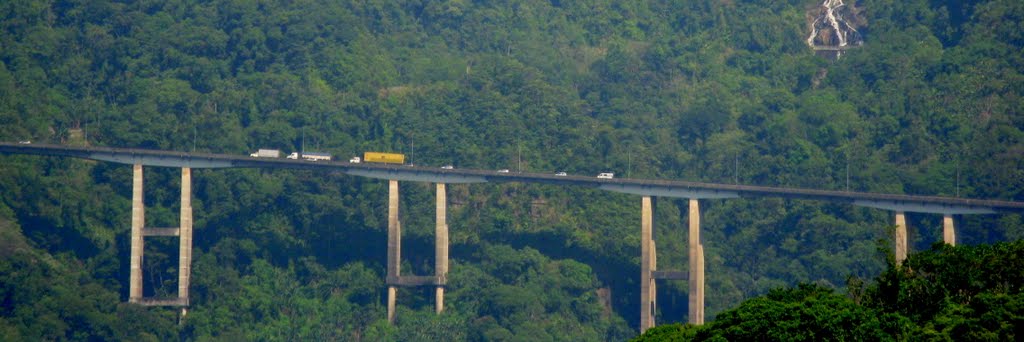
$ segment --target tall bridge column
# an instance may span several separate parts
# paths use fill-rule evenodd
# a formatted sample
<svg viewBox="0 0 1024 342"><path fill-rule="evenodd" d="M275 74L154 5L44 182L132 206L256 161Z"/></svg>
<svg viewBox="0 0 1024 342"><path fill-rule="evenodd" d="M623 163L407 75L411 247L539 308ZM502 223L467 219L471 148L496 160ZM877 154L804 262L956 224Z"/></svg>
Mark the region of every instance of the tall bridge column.
<svg viewBox="0 0 1024 342"><path fill-rule="evenodd" d="M446 277L448 270L448 253L449 249L448 228L446 221L446 187L444 183L438 183L436 186L436 219L435 242L435 275L439 279L435 295L436 303L436 313L440 314L444 309L444 284L446 284Z"/></svg>
<svg viewBox="0 0 1024 342"><path fill-rule="evenodd" d="M955 240L955 229L952 214L944 214L943 221L943 241L947 244L954 246L956 245Z"/></svg>
<svg viewBox="0 0 1024 342"><path fill-rule="evenodd" d="M401 229L398 217L399 194L398 181L394 180L389 180L388 219L388 239L387 262L387 276L389 280L387 303L387 314L389 323L394 323L397 291L397 284L392 283L391 279L397 279L400 275L400 262Z"/></svg>
<svg viewBox="0 0 1024 342"><path fill-rule="evenodd" d="M143 170L141 164L133 164L133 170L131 236L130 257L129 303L139 303L143 297L142 284L142 260L144 248L143 231L145 222L143 198Z"/></svg>
<svg viewBox="0 0 1024 342"><path fill-rule="evenodd" d="M689 224L689 235L688 239L689 255L689 323L699 325L704 323L704 256L700 235L700 221L699 200L690 198L689 203L689 210L688 214Z"/></svg>
<svg viewBox="0 0 1024 342"><path fill-rule="evenodd" d="M656 292L654 288L654 280L651 275L654 270L655 254L653 236L652 207L651 196L644 196L642 199L641 214L641 278L640 283L641 289L640 294L641 298L640 321L640 331L641 333L654 326L654 309L653 304L655 300Z"/></svg>
<svg viewBox="0 0 1024 342"><path fill-rule="evenodd" d="M895 216L895 227L894 237L895 243L895 260L897 264L901 264L907 257L908 250L907 235L907 226L904 211L896 211Z"/></svg>
<svg viewBox="0 0 1024 342"><path fill-rule="evenodd" d="M190 269L192 250L192 227L193 229L191 198L191 169L186 167L182 168L181 179L181 183L179 243L179 252L178 297L182 304L187 307L189 303ZM182 313L183 315L187 313L187 309L183 308Z"/></svg>

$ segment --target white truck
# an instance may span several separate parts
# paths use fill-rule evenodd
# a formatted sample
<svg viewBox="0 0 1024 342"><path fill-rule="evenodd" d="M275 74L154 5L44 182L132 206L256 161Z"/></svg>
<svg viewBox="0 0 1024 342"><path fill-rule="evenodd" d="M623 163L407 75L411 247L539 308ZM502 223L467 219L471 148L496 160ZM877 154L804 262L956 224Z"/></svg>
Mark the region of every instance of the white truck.
<svg viewBox="0 0 1024 342"><path fill-rule="evenodd" d="M293 152L285 158L292 159L300 159L311 161L330 161L332 158L330 154L318 152L309 152L301 153L297 152Z"/></svg>
<svg viewBox="0 0 1024 342"><path fill-rule="evenodd" d="M258 151L250 154L250 157L261 158L279 158L281 154L280 150L270 149L258 149Z"/></svg>
<svg viewBox="0 0 1024 342"><path fill-rule="evenodd" d="M614 178L614 174L612 173L599 173L596 178L607 179L612 179Z"/></svg>

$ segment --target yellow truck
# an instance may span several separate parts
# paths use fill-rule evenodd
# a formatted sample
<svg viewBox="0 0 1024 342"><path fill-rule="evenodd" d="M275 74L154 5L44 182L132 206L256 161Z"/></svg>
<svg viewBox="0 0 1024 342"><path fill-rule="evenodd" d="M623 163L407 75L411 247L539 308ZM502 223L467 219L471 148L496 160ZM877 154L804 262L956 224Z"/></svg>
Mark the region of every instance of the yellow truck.
<svg viewBox="0 0 1024 342"><path fill-rule="evenodd" d="M403 154L390 153L374 152L365 152L363 158L362 162L388 163L395 164L404 164L405 158Z"/></svg>

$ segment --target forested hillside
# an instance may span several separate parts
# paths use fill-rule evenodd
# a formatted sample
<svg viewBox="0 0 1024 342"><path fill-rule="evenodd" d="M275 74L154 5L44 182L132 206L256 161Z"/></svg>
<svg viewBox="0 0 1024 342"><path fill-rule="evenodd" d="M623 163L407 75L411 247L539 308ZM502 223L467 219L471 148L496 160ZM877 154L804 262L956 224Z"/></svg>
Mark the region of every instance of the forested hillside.
<svg viewBox="0 0 1024 342"><path fill-rule="evenodd" d="M716 340L739 341L824 341L828 340L889 341L943 340L960 341L1018 341L1024 332L1024 270L1024 240L1009 243L954 247L938 243L930 250L912 256L902 265L889 264L886 270L867 286L859 279L851 283L848 295L837 294L831 289L816 285L802 284L795 288L771 290L768 294L747 300L738 307L721 313L714 322L701 326L674 324L655 327L633 341L701 341Z"/></svg>
<svg viewBox="0 0 1024 342"><path fill-rule="evenodd" d="M258 148L328 152L343 158L369 150L405 153L416 164L592 175L612 171L618 176L1024 201L1024 1L863 0L855 3L865 44L836 60L819 56L806 45L809 12L819 1L429 1L25 1L0 2L0 140L246 154ZM385 317L386 182L306 171L194 170L195 229L192 306L182 322L173 309L127 305L131 172L127 165L25 156L0 157L0 340L195 340L625 340L638 334L640 198L585 189L519 184L449 186L452 265L444 315L433 314L432 289L401 289L397 325L388 326ZM702 201L708 319L770 289L807 282L844 294L848 276L872 279L886 269L892 213L879 210L798 200L733 199ZM404 271L433 273L433 191L427 184L403 183ZM660 268L686 270L686 200L658 200L655 233ZM1015 214L957 217L957 243L971 245L1024 239L1024 219ZM166 296L176 292L177 239L148 238L144 268L146 296ZM146 169L147 226L176 226L179 170ZM658 323L686 321L688 287L685 281L658 283ZM941 239L941 215L908 215L912 250L922 250Z"/></svg>

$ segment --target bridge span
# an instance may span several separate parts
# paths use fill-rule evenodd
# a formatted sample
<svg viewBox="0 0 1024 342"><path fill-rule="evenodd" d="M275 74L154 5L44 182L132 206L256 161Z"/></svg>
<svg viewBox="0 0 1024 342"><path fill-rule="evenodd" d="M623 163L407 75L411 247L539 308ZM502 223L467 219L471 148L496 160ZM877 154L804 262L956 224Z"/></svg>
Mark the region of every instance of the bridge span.
<svg viewBox="0 0 1024 342"><path fill-rule="evenodd" d="M444 169L433 167L367 163L350 163L342 161L310 161L281 158L257 158L239 155L198 153L142 149L98 147L73 147L58 145L0 143L0 153L72 157L134 165L183 168L264 168L299 169L340 172L351 175L390 180L456 184L460 183L517 182L591 187L611 191L646 196L707 199L749 197L774 197L846 203L868 207L909 212L948 214L981 214L1001 212L1024 212L1024 202L859 192L709 183L670 180L630 179L623 178L603 179L590 176L556 176L552 173L513 172L501 173L492 170L470 169Z"/></svg>
<svg viewBox="0 0 1024 342"><path fill-rule="evenodd" d="M105 147L73 147L60 145L0 143L0 153L81 158L133 165L133 191L129 302L157 306L176 306L187 307L192 245L191 168L275 168L326 171L385 180L389 181L387 272L389 321L394 321L398 286L430 286L436 288L436 312L442 313L448 263L448 230L446 218L446 184L516 182L588 187L641 196L641 285L640 332L654 326L655 280L687 280L689 284L689 322L704 324L704 259L700 225L699 200L750 197L774 197L844 203L893 211L896 229L894 235L896 261L903 262L907 253L906 212L943 214L943 238L946 243L955 244L954 215L1024 212L1024 202L824 190L645 179L603 179L587 176L557 176L551 173L509 172L475 169L444 169L433 167L327 161L310 161L279 158L259 158L235 155ZM401 223L398 218L398 181L436 183L436 207L435 276L400 275ZM689 267L688 271L658 270L656 263L656 246L653 238L652 201L657 197L689 198ZM182 169L180 226L171 228L145 227L142 183L143 167L169 167ZM179 236L179 290L177 298L142 298L142 256L145 236Z"/></svg>

